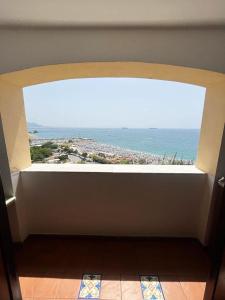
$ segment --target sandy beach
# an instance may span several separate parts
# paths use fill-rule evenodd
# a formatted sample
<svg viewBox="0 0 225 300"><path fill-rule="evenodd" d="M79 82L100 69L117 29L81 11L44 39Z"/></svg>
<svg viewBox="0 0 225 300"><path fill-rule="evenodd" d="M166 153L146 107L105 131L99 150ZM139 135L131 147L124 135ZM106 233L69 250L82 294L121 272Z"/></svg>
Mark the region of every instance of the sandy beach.
<svg viewBox="0 0 225 300"><path fill-rule="evenodd" d="M55 139L33 138L31 142L31 146L41 146L47 142L51 142L57 145L62 149L61 153L67 149L67 154L69 153L68 159L73 163L79 163L80 159L84 163L97 163L95 162L103 163L142 164L193 164L193 161L189 160L184 160L176 159L176 153L172 156L163 155L163 156L126 149L107 144L99 143L92 139L80 138L68 139L70 140L64 138L60 139ZM101 158L98 162L98 157Z"/></svg>

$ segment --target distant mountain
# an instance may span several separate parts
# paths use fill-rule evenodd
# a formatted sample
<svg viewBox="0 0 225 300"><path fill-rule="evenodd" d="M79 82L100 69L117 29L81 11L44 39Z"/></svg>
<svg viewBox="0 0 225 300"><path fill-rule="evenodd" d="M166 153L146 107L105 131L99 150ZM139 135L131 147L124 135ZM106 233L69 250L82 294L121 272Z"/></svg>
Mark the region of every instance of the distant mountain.
<svg viewBox="0 0 225 300"><path fill-rule="evenodd" d="M36 129L44 127L45 126L32 122L28 122L27 125L29 129Z"/></svg>

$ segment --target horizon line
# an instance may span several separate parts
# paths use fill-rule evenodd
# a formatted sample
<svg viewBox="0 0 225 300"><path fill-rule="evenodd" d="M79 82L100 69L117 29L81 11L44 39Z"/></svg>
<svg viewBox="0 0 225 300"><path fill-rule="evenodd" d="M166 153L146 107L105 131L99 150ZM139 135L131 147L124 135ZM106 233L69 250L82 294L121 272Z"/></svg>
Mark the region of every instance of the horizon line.
<svg viewBox="0 0 225 300"><path fill-rule="evenodd" d="M36 125L41 127L54 128L74 129L192 129L194 130L201 129L201 127L197 128L183 127L148 127L130 127L126 126L112 127L87 127L89 126L78 127L74 126L76 127L67 126L69 127L54 125L45 125L39 124L35 122L29 122L28 120L27 125L29 125L29 123L32 123Z"/></svg>

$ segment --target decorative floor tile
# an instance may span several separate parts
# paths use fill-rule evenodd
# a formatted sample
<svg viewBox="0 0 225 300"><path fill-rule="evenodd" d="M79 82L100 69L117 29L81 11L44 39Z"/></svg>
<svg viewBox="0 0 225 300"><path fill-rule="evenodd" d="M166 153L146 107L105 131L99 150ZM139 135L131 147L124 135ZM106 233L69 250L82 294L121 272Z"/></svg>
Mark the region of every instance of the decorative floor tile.
<svg viewBox="0 0 225 300"><path fill-rule="evenodd" d="M147 276L140 276L141 286L143 297L144 300L165 300L163 294L162 288L157 276L154 276L151 275Z"/></svg>
<svg viewBox="0 0 225 300"><path fill-rule="evenodd" d="M81 282L79 295L79 299L99 299L100 294L101 282L101 275L97 274L84 274Z"/></svg>

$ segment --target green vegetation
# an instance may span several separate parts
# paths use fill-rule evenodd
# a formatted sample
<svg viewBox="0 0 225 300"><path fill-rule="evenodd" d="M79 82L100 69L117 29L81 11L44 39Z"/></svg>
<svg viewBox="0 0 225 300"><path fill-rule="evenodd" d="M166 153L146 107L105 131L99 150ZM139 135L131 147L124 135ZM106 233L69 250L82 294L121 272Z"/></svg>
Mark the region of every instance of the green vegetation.
<svg viewBox="0 0 225 300"><path fill-rule="evenodd" d="M47 142L45 143L40 147L44 148L53 149L57 149L58 147L58 145L52 142Z"/></svg>
<svg viewBox="0 0 225 300"><path fill-rule="evenodd" d="M85 160L86 159L88 155L85 151L84 153L83 151L82 156Z"/></svg>
<svg viewBox="0 0 225 300"><path fill-rule="evenodd" d="M68 160L68 155L64 154L63 154L59 156L58 155L58 159L61 161L59 162L66 162L64 161Z"/></svg>
<svg viewBox="0 0 225 300"><path fill-rule="evenodd" d="M119 164L131 164L132 162L130 160L126 159L123 159L119 161Z"/></svg>
<svg viewBox="0 0 225 300"><path fill-rule="evenodd" d="M36 146L32 146L30 149L31 157L32 162L41 162L45 160L43 159L50 157L52 154L52 150L48 148Z"/></svg>
<svg viewBox="0 0 225 300"><path fill-rule="evenodd" d="M47 142L40 146L31 146L30 148L31 158L32 162L42 162L47 158L53 155L53 150L54 150L58 148L58 145L51 142Z"/></svg>
<svg viewBox="0 0 225 300"><path fill-rule="evenodd" d="M167 157L165 153L163 157L160 161L160 164L163 165L169 165L167 164L176 165L193 165L193 161L191 160L187 160L180 158L182 159L175 158L177 157L177 153L176 153L172 156L174 157L169 158L169 156Z"/></svg>
<svg viewBox="0 0 225 300"><path fill-rule="evenodd" d="M111 162L105 158L97 155L92 155L91 157L93 161L94 162L102 164L111 164Z"/></svg>
<svg viewBox="0 0 225 300"><path fill-rule="evenodd" d="M63 145L61 148L62 150L68 154L70 154L75 153L76 149L75 151L67 145Z"/></svg>

